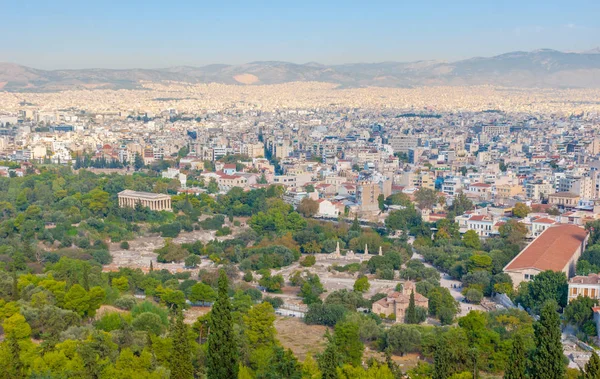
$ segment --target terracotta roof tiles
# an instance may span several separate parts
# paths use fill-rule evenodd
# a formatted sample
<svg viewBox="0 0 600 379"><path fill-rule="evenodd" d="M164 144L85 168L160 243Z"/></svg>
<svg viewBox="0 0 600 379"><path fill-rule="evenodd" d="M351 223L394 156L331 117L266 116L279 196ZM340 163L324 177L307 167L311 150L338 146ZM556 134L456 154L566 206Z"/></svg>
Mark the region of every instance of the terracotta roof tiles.
<svg viewBox="0 0 600 379"><path fill-rule="evenodd" d="M565 266L569 263L586 239L588 232L584 229L574 225L559 225L561 226L551 227L547 229L516 256L504 269L506 271L518 270L528 268L534 268L542 271L551 270L558 272L564 270Z"/></svg>

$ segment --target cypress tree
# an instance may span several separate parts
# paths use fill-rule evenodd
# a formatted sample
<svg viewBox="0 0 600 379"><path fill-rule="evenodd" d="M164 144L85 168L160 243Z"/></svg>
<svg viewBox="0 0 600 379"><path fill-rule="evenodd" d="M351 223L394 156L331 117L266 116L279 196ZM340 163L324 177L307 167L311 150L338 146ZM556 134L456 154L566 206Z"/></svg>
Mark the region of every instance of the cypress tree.
<svg viewBox="0 0 600 379"><path fill-rule="evenodd" d="M19 341L14 333L9 333L7 340L8 349L9 365L8 377L17 379L24 378L23 367L23 363L20 356L21 350L19 343Z"/></svg>
<svg viewBox="0 0 600 379"><path fill-rule="evenodd" d="M218 297L212 308L210 318L210 329L208 339L207 368L207 375L208 379L237 378L239 369L238 364L238 353L233 328L233 322L231 312L231 306L228 293L228 281L224 271L221 269L218 281Z"/></svg>
<svg viewBox="0 0 600 379"><path fill-rule="evenodd" d="M534 333L536 345L532 369L534 378L539 379L563 379L565 375L565 365L563 359L563 350L561 340L561 335L559 314L556 310L557 304L553 299L545 303L541 311L539 321L534 324Z"/></svg>
<svg viewBox="0 0 600 379"><path fill-rule="evenodd" d="M12 298L13 301L17 301L19 300L18 281L16 271L13 271L12 276L12 288L11 292Z"/></svg>
<svg viewBox="0 0 600 379"><path fill-rule="evenodd" d="M172 355L170 361L171 378L176 379L189 379L194 377L194 371L192 363L192 354L188 334L187 326L184 324L182 311L180 311L176 317L173 327L172 333L173 345Z"/></svg>
<svg viewBox="0 0 600 379"><path fill-rule="evenodd" d="M526 358L525 351L523 345L523 341L521 335L516 334L513 340L512 347L511 351L509 356L508 365L504 374L504 379L525 379L526 377L525 373L526 369Z"/></svg>
<svg viewBox="0 0 600 379"><path fill-rule="evenodd" d="M418 322L417 318L415 302L414 291L411 291L411 294L409 300L409 304L405 314L405 323L410 324L417 324Z"/></svg>
<svg viewBox="0 0 600 379"><path fill-rule="evenodd" d="M450 377L451 371L451 355L448 344L446 340L443 336L439 336L434 353L434 372L432 378L435 379L446 379Z"/></svg>
<svg viewBox="0 0 600 379"><path fill-rule="evenodd" d="M354 231L359 232L361 231L361 227L359 222L358 217L356 214L355 217L351 226L350 231Z"/></svg>
<svg viewBox="0 0 600 379"><path fill-rule="evenodd" d="M600 378L600 358L594 350L590 359L585 366L585 370L582 370L581 379L595 379Z"/></svg>
<svg viewBox="0 0 600 379"><path fill-rule="evenodd" d="M332 338L327 330L326 337L329 341L326 348L323 352L319 358L318 363L319 368L321 372L321 379L338 379L337 369L338 365L339 357L336 345Z"/></svg>
<svg viewBox="0 0 600 379"><path fill-rule="evenodd" d="M83 288L87 291L89 291L90 288L89 283L89 268L88 264L83 264Z"/></svg>

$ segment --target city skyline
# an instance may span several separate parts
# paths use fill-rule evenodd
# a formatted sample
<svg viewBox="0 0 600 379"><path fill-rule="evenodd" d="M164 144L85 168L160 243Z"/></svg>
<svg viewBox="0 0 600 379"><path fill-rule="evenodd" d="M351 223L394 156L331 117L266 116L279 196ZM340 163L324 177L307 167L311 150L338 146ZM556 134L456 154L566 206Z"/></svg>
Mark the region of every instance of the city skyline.
<svg viewBox="0 0 600 379"><path fill-rule="evenodd" d="M116 68L157 68L177 66L201 66L211 64L239 64L256 61L317 62L324 64L367 62L435 60L453 61L480 56L488 57L512 51L528 51L545 48L567 51L584 51L600 46L597 36L600 29L594 17L600 10L600 5L596 2L581 0L566 4L556 1L542 3L537 1L517 2L512 0L496 4L481 4L469 1L451 6L437 0L426 5L413 3L397 4L382 0L368 6L356 2L344 3L332 1L325 4L309 1L298 7L267 2L240 3L232 2L226 5L179 2L166 7L160 2L133 2L122 4L111 1L100 4L81 4L69 1L54 2L51 6L38 1L6 5L6 18L0 27L0 34L8 36L0 53L0 61L16 63L41 69Z"/></svg>

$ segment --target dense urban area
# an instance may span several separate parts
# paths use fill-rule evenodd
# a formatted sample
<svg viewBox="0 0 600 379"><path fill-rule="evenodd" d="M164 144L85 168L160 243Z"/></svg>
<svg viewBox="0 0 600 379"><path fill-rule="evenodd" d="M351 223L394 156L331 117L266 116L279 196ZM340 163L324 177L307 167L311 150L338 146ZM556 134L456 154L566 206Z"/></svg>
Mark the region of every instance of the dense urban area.
<svg viewBox="0 0 600 379"><path fill-rule="evenodd" d="M331 379L600 378L600 196L600 92L596 89L522 89L497 87L339 88L331 84L312 82L254 86L215 84L145 83L142 90L78 90L46 93L0 92L0 378L258 378Z"/></svg>

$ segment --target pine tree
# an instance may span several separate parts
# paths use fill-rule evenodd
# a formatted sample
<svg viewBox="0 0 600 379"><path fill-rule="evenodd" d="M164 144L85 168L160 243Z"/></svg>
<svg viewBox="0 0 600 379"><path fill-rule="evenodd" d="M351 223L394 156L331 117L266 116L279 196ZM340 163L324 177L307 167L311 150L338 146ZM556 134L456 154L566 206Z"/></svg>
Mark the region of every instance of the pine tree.
<svg viewBox="0 0 600 379"><path fill-rule="evenodd" d="M208 339L207 368L207 377L210 379L237 378L238 374L238 353L233 328L233 322L231 312L231 306L228 293L228 281L224 271L221 269L218 281L218 297L211 310L210 323L210 329Z"/></svg>
<svg viewBox="0 0 600 379"><path fill-rule="evenodd" d="M585 370L582 371L581 379L595 379L600 378L600 358L594 350L590 359L585 366Z"/></svg>
<svg viewBox="0 0 600 379"><path fill-rule="evenodd" d="M184 324L182 312L178 312L174 323L172 332L173 348L170 362L171 378L176 379L186 379L194 377L194 371L192 363L192 355L190 343L188 336L187 326Z"/></svg>
<svg viewBox="0 0 600 379"><path fill-rule="evenodd" d="M411 295L410 295L408 308L406 309L405 318L405 323L410 324L417 324L418 320L416 310L414 291L411 291Z"/></svg>
<svg viewBox="0 0 600 379"><path fill-rule="evenodd" d="M523 347L523 340L520 334L516 334L513 340L512 348L509 356L508 365L504 374L504 379L525 379L526 377L525 373L526 367L526 358L525 351Z"/></svg>
<svg viewBox="0 0 600 379"><path fill-rule="evenodd" d="M434 353L434 368L433 379L446 379L450 376L451 372L451 356L448 344L445 338L440 336L437 342Z"/></svg>
<svg viewBox="0 0 600 379"><path fill-rule="evenodd" d="M565 375L565 367L563 359L563 351L561 341L561 335L559 314L556 312L557 305L555 301L551 300L545 303L541 311L539 321L534 324L534 333L536 345L536 350L534 356L532 369L533 375L536 379L562 379Z"/></svg>
<svg viewBox="0 0 600 379"><path fill-rule="evenodd" d="M153 261L150 261L150 263L149 272L153 272Z"/></svg>

